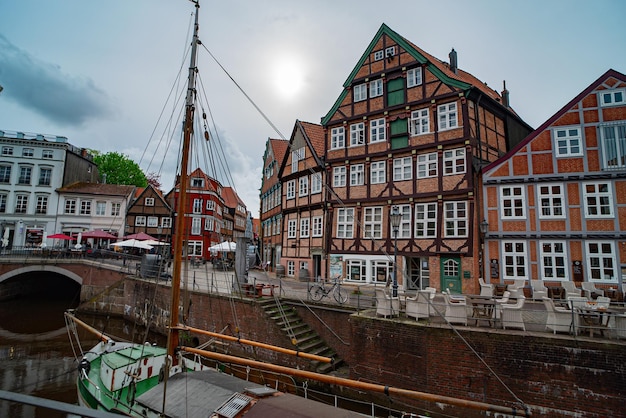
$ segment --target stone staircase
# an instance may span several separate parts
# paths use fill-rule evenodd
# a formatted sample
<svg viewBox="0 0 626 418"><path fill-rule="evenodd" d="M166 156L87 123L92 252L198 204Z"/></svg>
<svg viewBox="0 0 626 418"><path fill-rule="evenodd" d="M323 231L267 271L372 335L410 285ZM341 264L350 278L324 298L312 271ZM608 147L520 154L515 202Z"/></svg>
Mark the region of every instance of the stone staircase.
<svg viewBox="0 0 626 418"><path fill-rule="evenodd" d="M321 337L305 322L301 319L296 310L292 306L278 305L281 302L276 298L263 298L258 301L268 317L273 320L286 336L290 339L296 341L295 347L302 352L332 358L335 360L331 363L325 363L317 361L311 361L311 369L317 373L328 374L338 371L344 365L343 361L336 356L336 352L323 341Z"/></svg>

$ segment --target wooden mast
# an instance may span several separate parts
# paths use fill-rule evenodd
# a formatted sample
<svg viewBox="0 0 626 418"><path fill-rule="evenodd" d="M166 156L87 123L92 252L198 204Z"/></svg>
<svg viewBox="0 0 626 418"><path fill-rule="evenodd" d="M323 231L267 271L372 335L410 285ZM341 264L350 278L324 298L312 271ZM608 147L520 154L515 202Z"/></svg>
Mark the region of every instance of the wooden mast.
<svg viewBox="0 0 626 418"><path fill-rule="evenodd" d="M176 359L175 352L179 342L179 331L177 327L179 322L180 288L184 248L184 242L187 198L189 154L191 147L191 139L193 132L194 104L196 76L196 56L198 41L198 13L199 5L198 1L194 1L196 9L188 80L185 117L183 129L183 140L181 153L180 174L178 181L179 192L175 207L176 213L173 268L170 313L170 330L168 334L167 352L176 365Z"/></svg>

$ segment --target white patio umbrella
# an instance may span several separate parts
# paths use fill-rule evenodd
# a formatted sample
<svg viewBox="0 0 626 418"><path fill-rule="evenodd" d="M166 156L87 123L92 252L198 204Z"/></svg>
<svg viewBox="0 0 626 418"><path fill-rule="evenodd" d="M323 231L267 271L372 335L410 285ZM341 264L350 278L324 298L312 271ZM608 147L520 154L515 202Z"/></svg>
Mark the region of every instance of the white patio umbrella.
<svg viewBox="0 0 626 418"><path fill-rule="evenodd" d="M151 245L147 244L143 241L138 240L134 239L128 239L130 240L126 240L113 243L110 244L111 247L128 247L142 249L150 250L154 247Z"/></svg>
<svg viewBox="0 0 626 418"><path fill-rule="evenodd" d="M43 232L42 241L40 245L41 248L45 248L47 245L47 241L48 235L47 231L45 231Z"/></svg>
<svg viewBox="0 0 626 418"><path fill-rule="evenodd" d="M236 250L236 242L225 241L224 242L214 245L208 248L210 252L235 252Z"/></svg>
<svg viewBox="0 0 626 418"><path fill-rule="evenodd" d="M2 240L2 246L5 247L9 245L9 238L10 232L9 228L5 226L5 228Z"/></svg>

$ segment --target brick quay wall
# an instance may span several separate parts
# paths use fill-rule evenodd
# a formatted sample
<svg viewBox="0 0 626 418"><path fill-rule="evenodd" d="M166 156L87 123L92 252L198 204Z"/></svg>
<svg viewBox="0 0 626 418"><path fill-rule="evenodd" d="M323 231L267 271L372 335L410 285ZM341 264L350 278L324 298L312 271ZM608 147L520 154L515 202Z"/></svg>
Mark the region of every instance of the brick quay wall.
<svg viewBox="0 0 626 418"><path fill-rule="evenodd" d="M332 347L348 366L350 379L505 406L517 406L517 397L530 407L534 416L557 417L625 417L624 400L626 393L626 342L603 339L577 339L564 335L459 327L457 332L440 325L431 326L413 321L376 318L373 311L354 313L346 310L303 304L297 301L282 300L294 307L302 318ZM188 325L292 349L289 338L254 299L191 292L182 313ZM103 293L95 280L83 286L82 309L89 312L116 313L164 332L169 319L170 287L127 278ZM226 349L230 354L241 355L276 364L307 369L305 360L260 349L253 349L231 342ZM390 407L400 409L412 405L432 411L440 410L443 416L485 416L478 411L458 410L453 407L383 397ZM200 343L207 339L200 336Z"/></svg>

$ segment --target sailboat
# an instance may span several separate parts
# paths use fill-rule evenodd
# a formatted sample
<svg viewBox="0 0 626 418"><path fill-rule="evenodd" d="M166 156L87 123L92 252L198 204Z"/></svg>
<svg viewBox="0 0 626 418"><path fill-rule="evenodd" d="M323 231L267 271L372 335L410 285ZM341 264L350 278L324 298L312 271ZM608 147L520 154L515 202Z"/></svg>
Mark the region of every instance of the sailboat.
<svg viewBox="0 0 626 418"><path fill-rule="evenodd" d="M180 289L183 269L184 235L177 232L174 236L169 328L166 347L144 344L117 341L80 320L70 311L65 314L70 335L77 336L79 327L96 335L100 342L86 352L82 352L78 367L77 386L78 402L81 406L136 417L219 416L238 417L256 410L255 416L275 416L294 415L300 417L355 417L364 415L306 399L229 375L204 364L202 358L218 362L237 364L262 370L275 374L314 380L326 384L348 387L395 396L442 403L503 414L528 416L526 411L482 403L363 382L275 365L180 345L180 331L188 331L224 339L234 337L193 328L179 324ZM186 208L188 173L193 126L196 77L196 50L200 42L198 36L198 0L192 0L195 6L194 29L188 78L179 179L180 188L176 208ZM316 362L332 362L334 359L235 338L237 342L299 356ZM175 217L175 231L185 231L184 212Z"/></svg>

